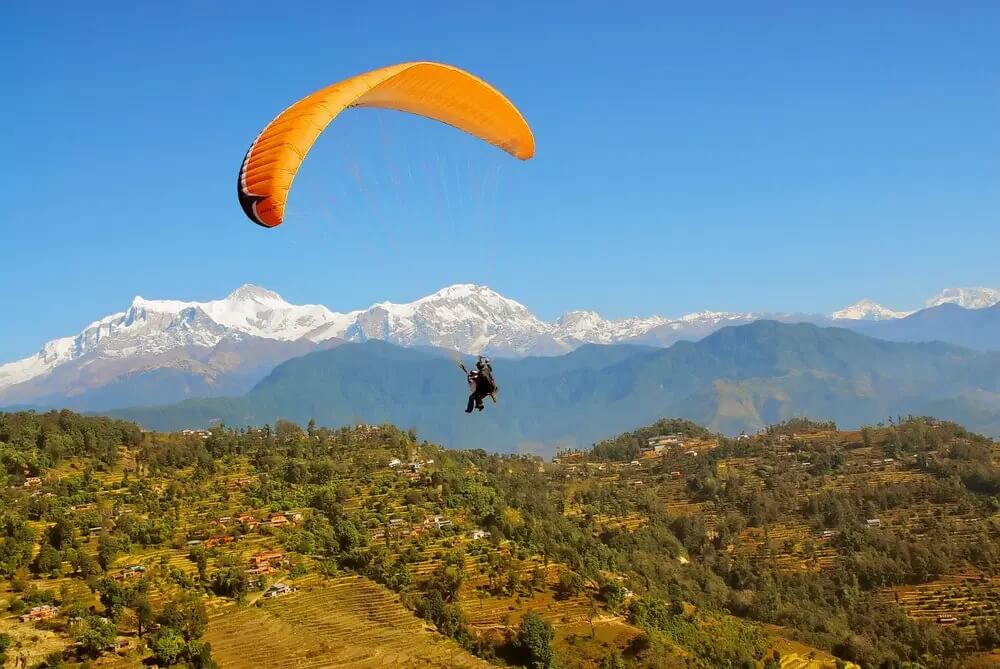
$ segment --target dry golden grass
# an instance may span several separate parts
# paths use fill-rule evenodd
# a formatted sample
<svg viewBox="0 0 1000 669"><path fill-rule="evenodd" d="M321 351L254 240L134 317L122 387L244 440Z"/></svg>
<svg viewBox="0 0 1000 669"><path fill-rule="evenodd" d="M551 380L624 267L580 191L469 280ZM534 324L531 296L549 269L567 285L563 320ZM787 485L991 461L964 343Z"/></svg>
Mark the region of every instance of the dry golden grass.
<svg viewBox="0 0 1000 669"><path fill-rule="evenodd" d="M212 613L206 639L211 642L214 656L222 667L299 667L303 668L340 667L360 669L370 667L427 667L485 668L491 666L466 652L454 642L429 629L400 603L396 595L362 577L348 577L323 581L315 578L299 581L300 591L255 606L241 607L230 604L218 607Z"/></svg>

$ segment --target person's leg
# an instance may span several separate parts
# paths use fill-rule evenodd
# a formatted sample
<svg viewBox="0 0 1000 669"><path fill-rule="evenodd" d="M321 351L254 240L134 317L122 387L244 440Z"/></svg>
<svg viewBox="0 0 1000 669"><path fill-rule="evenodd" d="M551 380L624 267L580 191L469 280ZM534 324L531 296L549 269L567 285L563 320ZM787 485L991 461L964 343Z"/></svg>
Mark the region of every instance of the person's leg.
<svg viewBox="0 0 1000 669"><path fill-rule="evenodd" d="M466 413L470 413L473 411L473 407L475 399L475 395L473 392L469 397L466 410L465 411Z"/></svg>

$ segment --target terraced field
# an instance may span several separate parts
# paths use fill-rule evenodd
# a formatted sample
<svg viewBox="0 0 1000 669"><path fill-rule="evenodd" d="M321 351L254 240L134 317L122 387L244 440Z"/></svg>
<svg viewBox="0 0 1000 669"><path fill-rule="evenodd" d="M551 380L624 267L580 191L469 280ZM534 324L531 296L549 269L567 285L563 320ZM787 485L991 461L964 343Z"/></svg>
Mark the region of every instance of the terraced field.
<svg viewBox="0 0 1000 669"><path fill-rule="evenodd" d="M779 524L766 529L758 528L748 528L741 533L739 552L756 561L766 561L788 571L816 571L832 567L837 557L836 551L829 546L829 539L818 535L807 525L801 524Z"/></svg>
<svg viewBox="0 0 1000 669"><path fill-rule="evenodd" d="M325 581L313 576L296 583L301 591L256 606L240 607L230 604L212 610L207 636L220 667L291 667L299 668L340 667L355 669L374 667L422 667L487 668L489 664L469 654L454 642L432 631L400 604L398 597L363 577L346 577Z"/></svg>
<svg viewBox="0 0 1000 669"><path fill-rule="evenodd" d="M990 577L971 574L944 577L935 581L914 586L903 586L882 591L881 597L887 601L894 601L915 619L955 625L967 633L972 633L975 619L1000 615L1000 577ZM954 617L956 622L945 622Z"/></svg>

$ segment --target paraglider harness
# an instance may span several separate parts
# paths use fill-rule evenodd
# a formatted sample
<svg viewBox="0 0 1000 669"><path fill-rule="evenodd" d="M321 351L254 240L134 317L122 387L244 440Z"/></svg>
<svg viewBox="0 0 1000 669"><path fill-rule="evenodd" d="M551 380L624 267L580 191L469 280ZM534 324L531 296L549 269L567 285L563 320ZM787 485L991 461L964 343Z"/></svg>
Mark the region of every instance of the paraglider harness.
<svg viewBox="0 0 1000 669"><path fill-rule="evenodd" d="M466 373L470 391L469 404L465 412L471 412L473 404L481 412L484 408L483 399L489 395L496 405L498 388L492 375L492 369L488 359L479 356L475 369L467 370L464 363L459 363L459 367Z"/></svg>

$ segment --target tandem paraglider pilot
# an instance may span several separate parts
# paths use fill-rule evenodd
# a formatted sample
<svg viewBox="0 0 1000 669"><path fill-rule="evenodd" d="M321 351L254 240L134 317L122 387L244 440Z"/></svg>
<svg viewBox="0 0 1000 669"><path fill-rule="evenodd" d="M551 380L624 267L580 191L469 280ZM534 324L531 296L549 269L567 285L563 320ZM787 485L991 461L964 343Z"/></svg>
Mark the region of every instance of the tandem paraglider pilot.
<svg viewBox="0 0 1000 669"><path fill-rule="evenodd" d="M492 368L489 359L480 357L474 369L468 370L461 364L462 371L467 371L467 377L470 393L465 413L471 413L474 407L481 412L485 408L484 399L489 395L495 404L497 400L496 396L498 388L493 377Z"/></svg>

